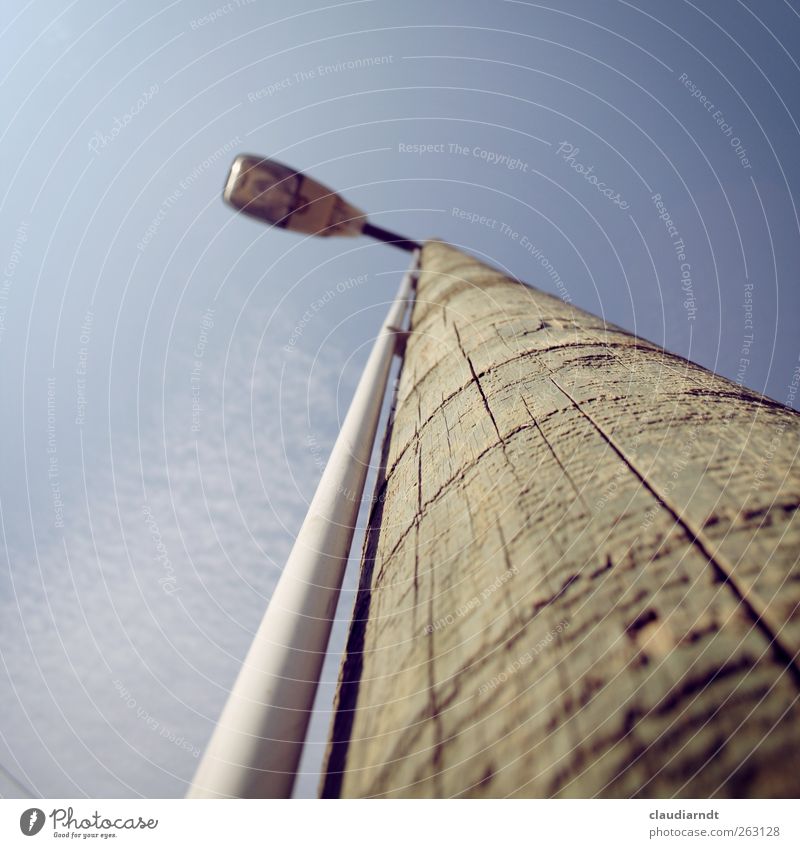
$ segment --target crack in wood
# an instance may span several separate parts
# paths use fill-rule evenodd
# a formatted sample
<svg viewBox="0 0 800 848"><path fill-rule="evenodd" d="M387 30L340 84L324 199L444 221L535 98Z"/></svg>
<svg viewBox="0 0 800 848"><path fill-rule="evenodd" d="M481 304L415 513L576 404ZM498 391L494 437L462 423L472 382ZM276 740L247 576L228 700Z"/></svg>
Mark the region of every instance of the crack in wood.
<svg viewBox="0 0 800 848"><path fill-rule="evenodd" d="M736 576L734 567L723 553L717 550L700 526L694 526L694 522L687 516L658 489L602 428L553 377L552 382L570 401L581 415L585 417L612 449L631 470L648 490L684 530L691 544L696 545L724 582L729 586L755 622L763 631L781 663L786 665L792 676L796 686L800 687L800 652L794 651L784 640L781 634L783 624L775 619L766 603L760 599L751 585Z"/></svg>

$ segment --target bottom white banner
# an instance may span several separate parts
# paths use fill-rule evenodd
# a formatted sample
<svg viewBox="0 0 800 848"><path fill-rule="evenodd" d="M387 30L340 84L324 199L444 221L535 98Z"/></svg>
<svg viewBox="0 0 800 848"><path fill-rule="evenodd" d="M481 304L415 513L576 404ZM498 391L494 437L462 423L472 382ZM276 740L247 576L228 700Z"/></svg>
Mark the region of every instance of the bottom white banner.
<svg viewBox="0 0 800 848"><path fill-rule="evenodd" d="M798 814L800 804L795 800L462 800L264 801L108 800L22 800L0 800L0 845L31 845L93 840L121 846L233 846L314 845L352 848L367 844L403 848L445 841L451 845L493 847L503 844L586 846L691 846L800 845Z"/></svg>

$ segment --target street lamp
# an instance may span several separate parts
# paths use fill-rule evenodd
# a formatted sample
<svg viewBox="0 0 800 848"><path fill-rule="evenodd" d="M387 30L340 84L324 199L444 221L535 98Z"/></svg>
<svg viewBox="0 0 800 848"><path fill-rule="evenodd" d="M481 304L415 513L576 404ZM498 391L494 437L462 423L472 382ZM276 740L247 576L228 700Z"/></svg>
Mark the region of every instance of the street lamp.
<svg viewBox="0 0 800 848"><path fill-rule="evenodd" d="M238 209L272 225L315 235L370 235L414 253L412 261L377 336L332 451L291 552L186 797L193 798L224 797L277 798L291 795L319 680L352 541L393 357L404 350L405 324L415 291L419 244L367 224L364 214L319 183L282 165L243 154L235 159L224 191L224 199Z"/></svg>
<svg viewBox="0 0 800 848"><path fill-rule="evenodd" d="M363 212L317 181L280 163L249 154L239 154L233 162L223 194L225 201L242 212L275 226L311 235L326 236L355 236L363 234L408 251L417 250L420 244L369 223Z"/></svg>

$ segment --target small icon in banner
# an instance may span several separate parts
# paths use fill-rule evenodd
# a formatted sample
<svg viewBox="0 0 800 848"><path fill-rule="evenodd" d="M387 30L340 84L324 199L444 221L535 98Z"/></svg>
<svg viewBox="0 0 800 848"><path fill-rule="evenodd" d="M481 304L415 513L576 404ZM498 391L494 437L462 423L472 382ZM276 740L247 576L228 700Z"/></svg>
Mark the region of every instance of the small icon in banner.
<svg viewBox="0 0 800 848"><path fill-rule="evenodd" d="M45 814L40 808L29 808L23 812L20 818L20 828L23 834L30 836L38 834L44 825L45 821Z"/></svg>

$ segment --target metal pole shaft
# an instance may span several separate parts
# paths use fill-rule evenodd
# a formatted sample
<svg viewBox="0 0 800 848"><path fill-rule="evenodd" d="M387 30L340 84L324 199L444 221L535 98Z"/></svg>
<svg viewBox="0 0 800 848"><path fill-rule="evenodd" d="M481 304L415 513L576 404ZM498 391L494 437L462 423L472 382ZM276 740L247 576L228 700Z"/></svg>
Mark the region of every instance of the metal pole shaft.
<svg viewBox="0 0 800 848"><path fill-rule="evenodd" d="M357 518L397 338L413 293L418 256L417 252L379 332L330 457L274 593L187 795L191 798L220 797L274 798L290 797L314 701Z"/></svg>

